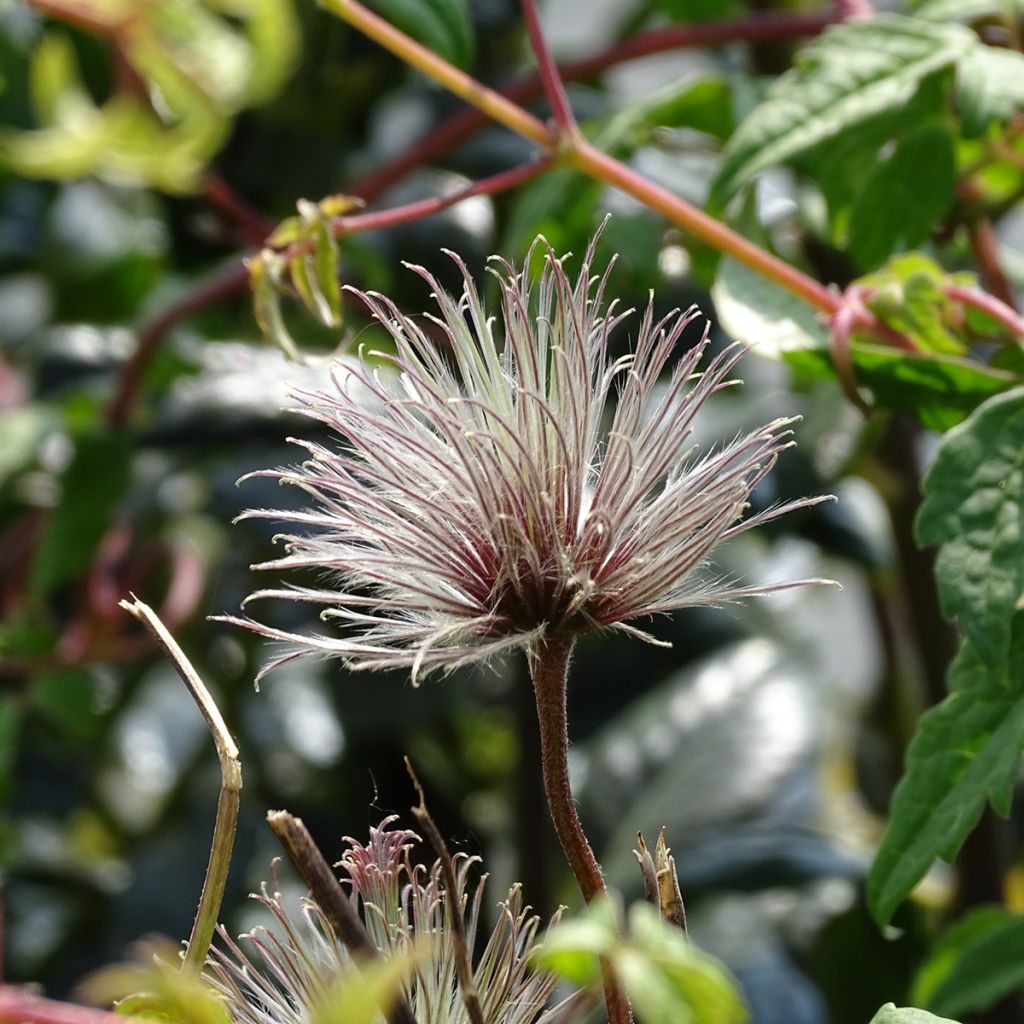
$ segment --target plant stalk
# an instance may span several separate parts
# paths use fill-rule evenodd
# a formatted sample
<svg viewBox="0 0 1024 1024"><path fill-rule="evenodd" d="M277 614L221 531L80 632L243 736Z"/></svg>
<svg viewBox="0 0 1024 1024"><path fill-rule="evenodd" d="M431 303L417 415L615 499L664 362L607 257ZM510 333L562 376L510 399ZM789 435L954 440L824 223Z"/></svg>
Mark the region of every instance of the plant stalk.
<svg viewBox="0 0 1024 1024"><path fill-rule="evenodd" d="M572 794L568 769L567 690L568 670L575 642L571 635L555 635L541 641L530 654L530 669L538 716L544 784L549 811L561 845L586 902L606 894L602 872L580 822ZM632 1016L628 999L608 967L602 967L609 1024L631 1024Z"/></svg>

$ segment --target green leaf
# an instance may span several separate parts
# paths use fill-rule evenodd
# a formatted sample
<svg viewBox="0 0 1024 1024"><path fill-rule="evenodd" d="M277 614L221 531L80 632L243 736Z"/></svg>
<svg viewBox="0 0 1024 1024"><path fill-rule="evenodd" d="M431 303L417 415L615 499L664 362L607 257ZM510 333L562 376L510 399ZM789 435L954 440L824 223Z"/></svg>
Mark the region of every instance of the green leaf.
<svg viewBox="0 0 1024 1024"><path fill-rule="evenodd" d="M793 351L816 350L828 351L829 329L814 309L765 277L730 258L722 258L711 292L719 324L731 337L751 345L757 354L773 358L780 358Z"/></svg>
<svg viewBox="0 0 1024 1024"><path fill-rule="evenodd" d="M922 716L915 736L908 749L905 774L894 794L887 829L869 875L867 891L870 909L878 922L886 923L896 908L928 870L937 857L952 859L990 800L998 813L1007 815L1018 770L1024 733L1024 617L1019 617L1014 635L1012 657L996 669L987 664L969 639L964 641L948 673L949 696Z"/></svg>
<svg viewBox="0 0 1024 1024"><path fill-rule="evenodd" d="M665 923L653 906L639 902L630 909L628 947L612 955L612 961L617 973L624 983L640 1019L651 1024L685 1024L701 1022L720 1024L741 1024L748 1019L748 1012L734 982L720 963L692 945L678 929Z"/></svg>
<svg viewBox="0 0 1024 1024"><path fill-rule="evenodd" d="M956 621L983 661L997 668L1005 664L1010 650L1012 618L1021 607L1024 591L1024 388L1017 388L989 400L944 437L936 460L923 482L924 499L914 529L919 546L942 544L935 567L943 614Z"/></svg>
<svg viewBox="0 0 1024 1024"><path fill-rule="evenodd" d="M86 569L100 540L113 523L114 512L129 481L134 441L127 432L97 430L78 439L75 455L60 480L61 500L48 520L31 568L29 584L31 594L40 596L75 578Z"/></svg>
<svg viewBox="0 0 1024 1024"><path fill-rule="evenodd" d="M712 205L722 205L760 170L779 164L886 111L897 110L909 102L926 78L950 66L977 44L975 37L961 26L936 24L892 15L883 15L867 20L850 22L830 29L801 52L796 66L773 84L762 103L742 122L724 151L722 165L712 188Z"/></svg>
<svg viewBox="0 0 1024 1024"><path fill-rule="evenodd" d="M535 965L581 985L596 982L600 974L600 957L605 959L625 986L640 1020L649 1024L743 1024L749 1017L734 981L720 963L691 944L678 928L663 921L654 907L642 903L630 908L628 937L623 938L618 930L614 911L608 899L591 903L580 917L561 922L549 930L533 955Z"/></svg>
<svg viewBox="0 0 1024 1024"><path fill-rule="evenodd" d="M858 383L870 390L879 405L911 413L927 428L942 432L957 424L988 399L1019 384L1019 375L939 352L915 354L855 337L849 347ZM782 359L799 374L808 379L836 379L830 348L828 327L811 308L780 287L731 259L723 259L711 291L719 324L731 337L749 344L756 355ZM894 320L901 329L919 326L921 330L938 330L929 317L939 312L920 308L914 285L911 289L912 300ZM905 284L916 273L925 273L927 260L914 254L902 258L888 285L904 294ZM913 333L916 340L928 349L927 339ZM939 340L933 337L931 347L938 347ZM863 283L880 279L868 276Z"/></svg>
<svg viewBox="0 0 1024 1024"><path fill-rule="evenodd" d="M1024 107L1024 54L1008 49L980 46L967 54L959 67L956 83L956 101L962 117L964 135L979 136L993 123L1005 124Z"/></svg>
<svg viewBox="0 0 1024 1024"><path fill-rule="evenodd" d="M31 685L32 704L49 720L71 737L87 742L96 739L100 723L94 709L94 688L92 676L84 668L66 667L44 672L34 678Z"/></svg>
<svg viewBox="0 0 1024 1024"><path fill-rule="evenodd" d="M968 346L954 329L957 313L954 305L946 296L944 288L951 279L939 264L920 253L913 252L896 257L877 272L860 279L857 283L872 290L873 294L867 301L869 308L894 329L909 336L927 351L962 355Z"/></svg>
<svg viewBox="0 0 1024 1024"><path fill-rule="evenodd" d="M271 250L264 250L259 255L249 260L250 286L252 292L254 317L265 339L278 346L288 358L298 362L302 361L301 353L286 325L281 307L281 294L279 284L282 269L279 265L283 259Z"/></svg>
<svg viewBox="0 0 1024 1024"><path fill-rule="evenodd" d="M914 16L930 20L970 22L993 16L1011 18L1024 9L1021 0L927 0L921 3L911 4Z"/></svg>
<svg viewBox="0 0 1024 1024"><path fill-rule="evenodd" d="M996 907L987 907L976 911L956 924L935 946L928 961L915 979L912 991L913 1000L941 1014L955 1015L985 1011L1001 999L1024 987L1024 916Z"/></svg>
<svg viewBox="0 0 1024 1024"><path fill-rule="evenodd" d="M952 134L945 125L933 124L910 133L898 144L890 157L875 168L854 202L849 225L849 250L855 261L863 268L877 267L897 248L911 248L923 242L952 203L955 183L955 160Z"/></svg>
<svg viewBox="0 0 1024 1024"><path fill-rule="evenodd" d="M472 64L475 48L475 41L467 3L463 0L376 0L376 6L385 18L413 38L457 66L465 68Z"/></svg>
<svg viewBox="0 0 1024 1024"><path fill-rule="evenodd" d="M880 1008L869 1024L957 1024L957 1022L938 1017L924 1010L907 1007L896 1007L893 1003L889 1003Z"/></svg>

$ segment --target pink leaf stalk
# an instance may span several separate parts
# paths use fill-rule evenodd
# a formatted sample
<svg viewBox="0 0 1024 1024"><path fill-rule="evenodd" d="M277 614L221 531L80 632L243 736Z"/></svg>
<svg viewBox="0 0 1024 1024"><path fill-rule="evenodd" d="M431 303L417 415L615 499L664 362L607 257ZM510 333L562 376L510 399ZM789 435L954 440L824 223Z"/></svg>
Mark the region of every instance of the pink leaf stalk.
<svg viewBox="0 0 1024 1024"><path fill-rule="evenodd" d="M339 435L337 447L299 441L310 457L302 466L258 473L297 486L311 496L309 511L254 510L246 515L291 522L303 531L286 537L286 556L256 567L269 570L312 569L328 584L261 590L251 597L298 599L322 605L321 618L341 626L338 634L291 634L246 618L227 618L290 645L267 669L307 654L337 655L355 669L408 668L414 676L476 662L516 647L533 655L550 641L595 629L621 630L653 641L630 621L697 604L718 603L815 581L744 587L706 572L707 561L718 544L782 514L824 499L801 499L746 516L750 493L791 442L790 419L779 419L703 454L689 440L697 414L708 397L736 382L729 376L745 350L735 345L706 362L709 330L664 373L697 309L657 318L648 304L631 354L613 360L608 347L612 330L630 315L605 300L610 270L593 275L593 243L574 281L541 238L526 263L540 250L546 264L536 283L499 258L492 267L500 287L500 316L489 314L462 260L450 253L463 275L462 294L453 298L422 268L412 267L433 289L439 313L413 320L376 292L359 295L392 338L393 352L361 352L356 366L337 366L331 392L300 394L304 413Z"/></svg>

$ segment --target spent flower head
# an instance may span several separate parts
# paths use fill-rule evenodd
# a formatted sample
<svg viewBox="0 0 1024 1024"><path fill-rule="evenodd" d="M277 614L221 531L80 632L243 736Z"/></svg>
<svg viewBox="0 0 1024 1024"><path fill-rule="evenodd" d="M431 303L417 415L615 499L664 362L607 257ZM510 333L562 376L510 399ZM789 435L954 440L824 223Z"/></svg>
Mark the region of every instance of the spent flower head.
<svg viewBox="0 0 1024 1024"><path fill-rule="evenodd" d="M349 847L341 860L353 901L371 939L384 958L411 958L413 970L405 971L401 994L420 1024L461 1024L467 1017L457 981L457 949L449 923L440 862L429 868L409 862L408 851L420 839L414 832L394 827L395 815L370 830L369 845L346 837ZM266 885L256 898L270 913L272 921L235 941L221 928L220 943L211 948L207 977L224 998L233 1024L308 1024L339 983L358 968L320 907L310 899L303 900L300 918ZM495 1024L548 1024L561 1014L568 1004L548 1005L557 981L552 973L531 966L540 921L524 904L517 885L498 906L496 925L478 950L486 875L474 877L477 858L458 853L453 859L457 890L454 895L465 923L466 953L475 964L473 976L484 1017Z"/></svg>
<svg viewBox="0 0 1024 1024"><path fill-rule="evenodd" d="M790 419L780 418L704 453L690 442L695 418L708 397L736 382L729 375L745 349L735 345L706 361L709 328L661 379L697 309L656 317L651 302L641 317L631 353L613 360L608 339L627 316L605 298L611 265L595 276L593 242L574 281L543 239L536 240L525 264L529 267L538 248L545 260L536 282L498 257L491 264L500 289L500 315L490 315L461 258L449 253L463 275L462 294L453 298L421 267L412 267L430 286L439 311L414 320L378 293L359 294L393 341L393 351L361 351L355 367L337 365L330 392L299 392L303 411L343 439L336 447L297 440L310 456L302 466L261 473L305 490L312 501L308 511L255 510L246 515L289 521L304 531L287 537L287 555L256 568L319 570L325 586L259 590L251 598L282 597L323 604L322 618L340 623L341 635L295 635L248 619L228 618L293 646L267 669L304 654L338 655L354 668L410 667L413 673L475 662L516 646L532 650L545 638L597 629L623 630L649 639L629 621L697 604L717 603L814 581L746 587L703 571L715 545L784 513L823 499L800 499L745 516L751 492L791 442Z"/></svg>

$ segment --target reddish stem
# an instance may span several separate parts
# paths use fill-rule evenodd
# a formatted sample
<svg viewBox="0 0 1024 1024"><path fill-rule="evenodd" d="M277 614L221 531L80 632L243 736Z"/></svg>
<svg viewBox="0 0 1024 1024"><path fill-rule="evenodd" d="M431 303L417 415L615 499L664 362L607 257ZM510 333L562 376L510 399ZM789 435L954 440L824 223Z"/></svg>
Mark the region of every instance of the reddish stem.
<svg viewBox="0 0 1024 1024"><path fill-rule="evenodd" d="M219 175L215 171L209 170L204 174L203 189L204 198L213 206L239 225L243 232L247 243L253 245L260 245L273 230L276 225L260 211L241 196Z"/></svg>
<svg viewBox="0 0 1024 1024"><path fill-rule="evenodd" d="M544 785L548 808L563 850L583 895L588 903L606 893L602 872L580 822L571 789L568 768L567 694L568 669L575 643L574 637L556 634L540 642L530 654L530 667L539 724ZM610 1024L632 1024L632 1015L628 999L609 969L603 971L606 1002Z"/></svg>
<svg viewBox="0 0 1024 1024"><path fill-rule="evenodd" d="M1017 309L1013 290L1008 281L999 262L997 238L991 221L986 217L981 217L970 226L970 239L973 251L982 271L985 280L993 295L1012 309Z"/></svg>
<svg viewBox="0 0 1024 1024"><path fill-rule="evenodd" d="M557 65L558 73L563 82L590 78L619 63L675 49L716 46L731 42L763 43L784 41L818 34L830 25L842 20L838 13L824 14L755 15L747 19L719 21L689 26L674 26L642 32L597 54ZM417 142L386 164L350 185L345 192L370 200L403 178L415 168L429 163L467 140L491 123L489 118L475 107L468 107L432 128ZM544 90L540 75L535 73L525 77L501 90L502 95L515 102L527 102L542 94Z"/></svg>
<svg viewBox="0 0 1024 1024"><path fill-rule="evenodd" d="M823 285L748 240L714 218L610 156L596 149L588 142L582 141L569 157L570 162L583 173L617 187L710 245L779 284L822 312L835 315L842 307L843 299Z"/></svg>
<svg viewBox="0 0 1024 1024"><path fill-rule="evenodd" d="M979 310L1005 327L1018 339L1024 339L1024 319L1012 308L994 296L974 289L953 285L947 285L944 290L948 298Z"/></svg>
<svg viewBox="0 0 1024 1024"><path fill-rule="evenodd" d="M198 283L141 327L135 352L122 368L114 396L105 416L109 425L120 426L127 422L134 408L143 376L168 332L195 313L244 292L249 280L249 270L243 262L229 264ZM541 174L552 165L554 158L547 154L531 162L479 181L447 196L428 198L389 209L333 218L330 231L337 237L372 229L392 226L430 215L474 196L494 194L514 187ZM286 251L289 256L307 250L309 245L299 244Z"/></svg>
<svg viewBox="0 0 1024 1024"><path fill-rule="evenodd" d="M539 20L535 0L522 0L523 14L531 44L538 66L539 76L555 122L562 137L576 144L581 138L578 126L569 103L561 76L548 47Z"/></svg>
<svg viewBox="0 0 1024 1024"><path fill-rule="evenodd" d="M124 1024L124 1017L111 1012L69 1003L52 1000L33 995L16 986L2 986L0 990L0 1024Z"/></svg>
<svg viewBox="0 0 1024 1024"><path fill-rule="evenodd" d="M106 421L110 427L123 426L129 419L136 403L142 378L167 333L179 323L195 313L244 292L248 282L248 271L243 263L232 262L191 287L187 292L149 320L140 328L135 352L122 368L114 395L106 412Z"/></svg>

